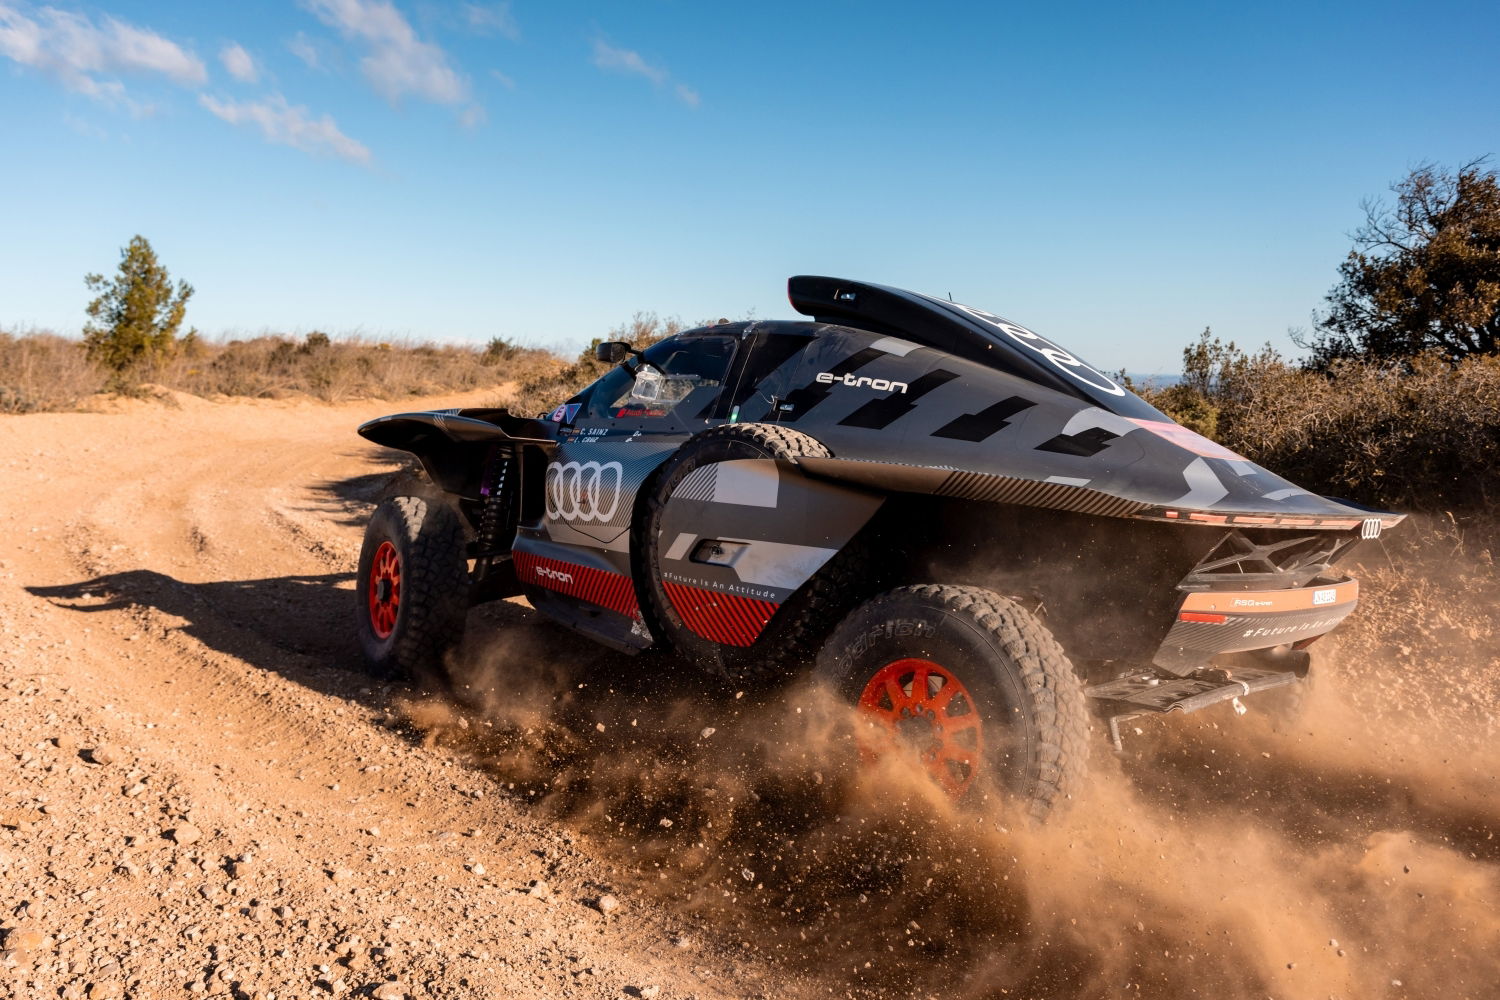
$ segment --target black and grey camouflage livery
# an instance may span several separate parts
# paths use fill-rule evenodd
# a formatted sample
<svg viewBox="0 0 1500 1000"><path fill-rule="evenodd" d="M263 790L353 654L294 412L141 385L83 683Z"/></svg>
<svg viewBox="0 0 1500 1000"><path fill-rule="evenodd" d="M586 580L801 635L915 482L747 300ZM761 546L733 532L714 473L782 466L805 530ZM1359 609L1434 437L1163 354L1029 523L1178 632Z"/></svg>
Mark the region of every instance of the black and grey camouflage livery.
<svg viewBox="0 0 1500 1000"><path fill-rule="evenodd" d="M454 496L476 536L470 551L482 595L524 593L539 609L624 650L672 639L652 605L667 600L693 634L728 647L755 647L820 574L855 554L868 561L868 587L933 579L980 584L1034 603L1077 660L1101 664L1105 680L1141 665L1181 676L1202 669L1217 654L1300 643L1325 621L1331 629L1353 606L1353 592L1332 566L1355 545L1401 519L1311 493L1175 423L1108 376L1027 328L984 311L892 288L832 278L802 277L789 281L791 304L813 321L733 323L690 330L650 349L645 356L688 390L668 408L630 383L638 369L617 369L542 419L522 419L496 409L399 414L363 425L365 438L418 454L437 485ZM792 457L728 459L697 468L666 495L657 496L658 469L707 430L729 424L771 425L792 430L821 447ZM1231 616L1194 596L1241 593ZM653 538L641 528L648 500L664 506Z"/></svg>

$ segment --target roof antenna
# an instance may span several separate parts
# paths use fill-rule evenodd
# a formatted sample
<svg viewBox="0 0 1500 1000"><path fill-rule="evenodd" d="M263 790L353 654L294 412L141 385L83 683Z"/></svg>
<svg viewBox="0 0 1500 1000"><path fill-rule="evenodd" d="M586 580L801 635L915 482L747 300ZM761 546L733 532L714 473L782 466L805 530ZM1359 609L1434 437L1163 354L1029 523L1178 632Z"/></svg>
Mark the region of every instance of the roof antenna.
<svg viewBox="0 0 1500 1000"><path fill-rule="evenodd" d="M953 298L951 292L951 291L948 294L948 299L952 304Z"/></svg>

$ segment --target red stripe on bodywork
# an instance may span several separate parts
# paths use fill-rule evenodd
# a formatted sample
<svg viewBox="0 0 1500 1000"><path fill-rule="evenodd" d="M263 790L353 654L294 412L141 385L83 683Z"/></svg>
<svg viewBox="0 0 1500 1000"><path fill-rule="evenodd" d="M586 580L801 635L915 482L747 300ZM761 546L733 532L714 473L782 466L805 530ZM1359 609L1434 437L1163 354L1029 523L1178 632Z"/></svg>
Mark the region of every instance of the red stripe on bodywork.
<svg viewBox="0 0 1500 1000"><path fill-rule="evenodd" d="M632 582L625 575L527 553L515 553L513 557L518 581L562 593L633 618L641 618Z"/></svg>
<svg viewBox="0 0 1500 1000"><path fill-rule="evenodd" d="M673 609L692 632L703 638L725 645L748 647L754 643L779 608L775 603L662 581Z"/></svg>

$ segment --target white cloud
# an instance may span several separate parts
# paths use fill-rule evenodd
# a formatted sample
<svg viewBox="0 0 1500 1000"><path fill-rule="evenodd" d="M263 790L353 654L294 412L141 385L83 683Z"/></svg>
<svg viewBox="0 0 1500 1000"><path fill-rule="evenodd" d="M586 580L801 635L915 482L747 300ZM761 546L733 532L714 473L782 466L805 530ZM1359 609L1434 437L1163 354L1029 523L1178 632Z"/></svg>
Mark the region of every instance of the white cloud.
<svg viewBox="0 0 1500 1000"><path fill-rule="evenodd" d="M23 7L0 2L0 56L52 75L70 89L105 102L124 105L139 113L145 107L127 98L121 81L105 78L105 74L128 73L164 76L182 86L199 85L207 81L207 71L202 61L189 50L155 32L108 17L96 25L88 16L51 7Z"/></svg>
<svg viewBox="0 0 1500 1000"><path fill-rule="evenodd" d="M299 31L286 43L287 49L310 68L316 70L322 69L322 62L317 48L309 38L303 32Z"/></svg>
<svg viewBox="0 0 1500 1000"><path fill-rule="evenodd" d="M254 83L258 81L259 75L254 59L240 44L235 43L225 46L221 51L219 57L221 62L230 75L241 82Z"/></svg>
<svg viewBox="0 0 1500 1000"><path fill-rule="evenodd" d="M510 9L510 2L503 2L492 4L464 3L463 8L465 20L470 28L481 34L495 34L517 42L521 35L519 27Z"/></svg>
<svg viewBox="0 0 1500 1000"><path fill-rule="evenodd" d="M230 124L256 127L268 142L285 145L313 154L332 155L367 166L373 157L368 147L343 133L329 115L314 119L305 107L289 105L283 97L276 95L261 101L219 101L204 93L198 101L206 110Z"/></svg>
<svg viewBox="0 0 1500 1000"><path fill-rule="evenodd" d="M361 68L370 84L387 99L394 101L408 93L438 104L457 105L469 101L469 82L450 65L447 55L438 45L420 39L409 22L389 0L303 0L304 5L323 22L338 29L345 37L362 41L368 48L368 54L361 61Z"/></svg>
<svg viewBox="0 0 1500 1000"><path fill-rule="evenodd" d="M207 81L207 71L202 61L169 40L151 31L108 19L107 24L109 57L120 68L163 73L182 85L201 84Z"/></svg>
<svg viewBox="0 0 1500 1000"><path fill-rule="evenodd" d="M516 81L511 77L500 70L492 68L490 72L491 77L508 89L514 91L517 86Z"/></svg>
<svg viewBox="0 0 1500 1000"><path fill-rule="evenodd" d="M595 66L606 71L641 77L648 80L660 89L671 80L671 74L664 68L650 63L636 51L613 46L603 39L594 39L592 60ZM693 109L701 105L701 97L695 89L681 83L675 83L672 91L680 101Z"/></svg>
<svg viewBox="0 0 1500 1000"><path fill-rule="evenodd" d="M615 47L601 39L595 39L593 61L598 68L643 77L658 85L664 84L669 75L665 69L651 65L636 51Z"/></svg>

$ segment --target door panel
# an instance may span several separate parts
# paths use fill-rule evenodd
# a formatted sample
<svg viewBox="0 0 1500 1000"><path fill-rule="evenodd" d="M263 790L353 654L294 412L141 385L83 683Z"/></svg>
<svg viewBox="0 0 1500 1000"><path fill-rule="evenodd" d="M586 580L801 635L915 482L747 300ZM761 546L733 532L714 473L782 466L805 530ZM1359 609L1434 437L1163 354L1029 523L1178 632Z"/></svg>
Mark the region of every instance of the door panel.
<svg viewBox="0 0 1500 1000"><path fill-rule="evenodd" d="M633 599L634 587L631 569L631 522L642 487L675 450L693 434L723 421L715 415L735 348L733 337L672 338L649 348L635 373L617 371L600 380L578 410L573 426L561 428L557 447L545 470L545 504L540 520L520 528L515 548L518 579L536 607L592 633L588 616L621 618L599 624L614 637L627 617L635 637L645 637ZM622 591L633 595L628 606L618 597Z"/></svg>

